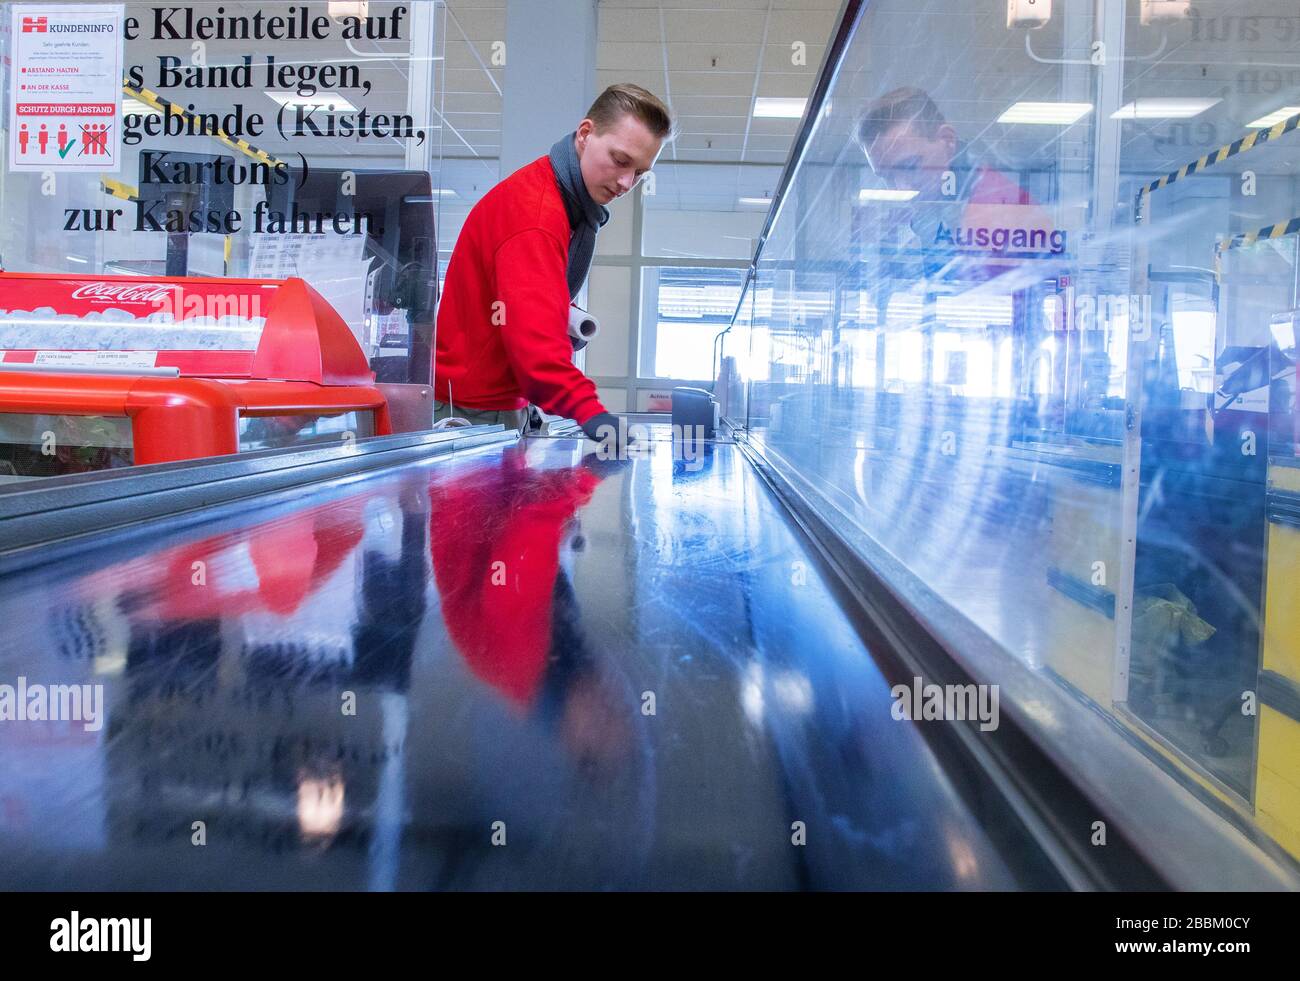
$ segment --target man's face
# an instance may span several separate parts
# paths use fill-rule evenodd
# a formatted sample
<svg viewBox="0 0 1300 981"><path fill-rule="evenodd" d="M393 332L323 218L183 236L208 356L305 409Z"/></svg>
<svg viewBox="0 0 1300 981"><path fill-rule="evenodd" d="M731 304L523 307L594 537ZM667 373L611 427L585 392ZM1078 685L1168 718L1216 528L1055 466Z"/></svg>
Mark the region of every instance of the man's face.
<svg viewBox="0 0 1300 981"><path fill-rule="evenodd" d="M934 196L956 152L956 135L954 130L946 124L938 127L933 135L926 135L924 124L913 121L897 123L881 132L866 151L869 164L874 172L894 188L902 190L916 190L923 198Z"/></svg>
<svg viewBox="0 0 1300 981"><path fill-rule="evenodd" d="M634 115L625 114L604 132L597 132L591 119L584 119L578 128L576 141L582 175L588 191L597 203L604 205L629 192L643 175L651 169L661 149L663 141L657 137Z"/></svg>

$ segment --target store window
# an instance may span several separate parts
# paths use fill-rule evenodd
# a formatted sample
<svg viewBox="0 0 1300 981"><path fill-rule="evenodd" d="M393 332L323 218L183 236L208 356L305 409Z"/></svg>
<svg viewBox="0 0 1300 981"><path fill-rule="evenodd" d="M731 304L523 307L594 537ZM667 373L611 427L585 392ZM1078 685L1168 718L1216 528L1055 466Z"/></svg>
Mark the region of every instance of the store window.
<svg viewBox="0 0 1300 981"><path fill-rule="evenodd" d="M645 256L682 260L711 259L750 260L771 203L771 194L780 173L780 167L714 163L674 163L665 160L656 165L653 179L643 185L644 216L642 250Z"/></svg>
<svg viewBox="0 0 1300 981"><path fill-rule="evenodd" d="M676 267L650 267L642 271L642 308L643 342L641 375L678 379L713 379L716 336L729 326L739 301L745 272L735 269Z"/></svg>

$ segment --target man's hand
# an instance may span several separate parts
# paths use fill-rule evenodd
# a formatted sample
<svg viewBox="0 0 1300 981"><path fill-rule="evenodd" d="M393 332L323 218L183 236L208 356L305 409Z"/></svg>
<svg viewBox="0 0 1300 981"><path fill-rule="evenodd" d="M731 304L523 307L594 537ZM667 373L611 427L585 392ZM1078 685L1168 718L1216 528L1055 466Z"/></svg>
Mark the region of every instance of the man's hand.
<svg viewBox="0 0 1300 981"><path fill-rule="evenodd" d="M602 459L629 459L630 452L639 448L640 444L629 435L627 420L612 413L604 412L594 416L581 426L586 436L601 445Z"/></svg>

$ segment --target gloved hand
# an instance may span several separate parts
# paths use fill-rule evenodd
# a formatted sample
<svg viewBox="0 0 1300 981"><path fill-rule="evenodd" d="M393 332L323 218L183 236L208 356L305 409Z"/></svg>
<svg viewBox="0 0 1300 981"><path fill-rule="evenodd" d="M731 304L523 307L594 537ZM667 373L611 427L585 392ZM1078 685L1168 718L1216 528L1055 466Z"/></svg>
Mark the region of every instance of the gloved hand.
<svg viewBox="0 0 1300 981"><path fill-rule="evenodd" d="M590 439L601 444L605 453L612 458L621 460L628 458L628 449L640 446L629 434L626 420L614 414L606 412L597 414L582 425L583 433Z"/></svg>

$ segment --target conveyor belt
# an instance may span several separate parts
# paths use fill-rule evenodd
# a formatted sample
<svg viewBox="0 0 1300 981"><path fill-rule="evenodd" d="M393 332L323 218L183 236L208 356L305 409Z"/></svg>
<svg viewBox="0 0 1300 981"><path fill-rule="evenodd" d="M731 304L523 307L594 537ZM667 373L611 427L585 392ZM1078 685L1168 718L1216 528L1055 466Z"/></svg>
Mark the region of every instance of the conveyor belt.
<svg viewBox="0 0 1300 981"><path fill-rule="evenodd" d="M832 590L823 566L734 444L710 444L697 459L675 459L672 443L653 442L651 458L613 464L596 462L579 438L536 438L315 485L307 494L223 505L198 527L94 536L77 554L0 580L0 684L103 685L104 726L91 732L81 723L0 724L0 886L7 889L877 888L928 889L1060 886L1035 844L998 813L914 723L892 718L889 686Z"/></svg>

